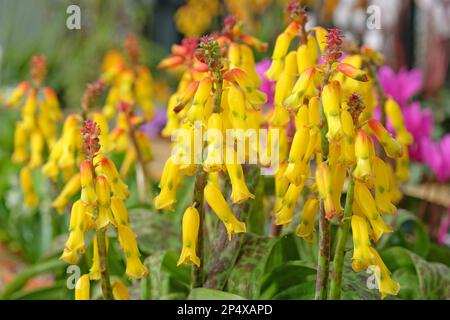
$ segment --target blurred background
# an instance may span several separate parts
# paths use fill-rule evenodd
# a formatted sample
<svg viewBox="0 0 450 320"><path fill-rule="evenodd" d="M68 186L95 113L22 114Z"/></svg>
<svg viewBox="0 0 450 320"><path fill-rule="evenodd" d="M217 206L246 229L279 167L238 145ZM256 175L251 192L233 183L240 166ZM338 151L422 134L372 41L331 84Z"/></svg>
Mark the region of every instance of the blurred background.
<svg viewBox="0 0 450 320"><path fill-rule="evenodd" d="M46 84L56 89L65 113L80 108L80 100L87 83L97 79L103 57L108 50L121 47L126 36L131 33L137 35L141 44L141 63L151 68L155 82L156 99L161 110L165 110L165 104L176 83L176 76L154 70L156 64L170 52L171 45L188 36L197 37L218 29L225 17L231 13L244 22L249 33L269 43L269 51L257 54L257 61L270 57L275 37L285 26L284 8L287 0L84 0L38 0L32 1L0 0L0 95L6 95L19 82L28 77L30 58L40 53L47 57L49 68ZM386 93L393 96L404 110L408 129L413 133L416 143L412 155L411 181L403 189L405 196L401 205L413 217L404 224L398 236L390 241L407 243L421 256L450 265L450 240L448 232L450 221L450 65L450 0L304 0L309 14L309 25L335 26L343 30L349 43L364 43L385 54L386 64L380 71L380 80ZM30 271L26 267L55 254L55 248L61 248L61 239L66 237L67 217L55 216L44 202L42 210L26 210L21 203L16 166L11 163L14 122L18 116L11 112L0 109L0 292L14 280L17 286L29 289L45 287L56 282L59 277L45 271L56 266L46 266ZM81 10L81 30L70 30L66 27L67 7L75 3ZM23 270L30 272L17 284L16 274L23 276ZM161 139L157 131L154 138L156 147Z"/></svg>

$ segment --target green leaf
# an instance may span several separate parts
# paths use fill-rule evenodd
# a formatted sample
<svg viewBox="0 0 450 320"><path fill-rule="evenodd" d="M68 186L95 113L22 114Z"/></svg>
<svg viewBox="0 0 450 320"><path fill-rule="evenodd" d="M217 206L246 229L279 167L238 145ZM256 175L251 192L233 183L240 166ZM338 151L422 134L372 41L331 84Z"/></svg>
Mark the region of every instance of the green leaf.
<svg viewBox="0 0 450 320"><path fill-rule="evenodd" d="M20 290L29 280L37 275L48 272L53 271L66 265L65 261L57 260L52 260L44 262L32 266L19 273L12 282L8 284L0 297L2 299L10 299L11 295Z"/></svg>
<svg viewBox="0 0 450 320"><path fill-rule="evenodd" d="M270 238L251 234L247 234L236 263L232 270L228 279L227 286L228 291L250 299L257 299L260 294L260 290L262 279L266 269L266 265L273 247L279 239L275 238Z"/></svg>
<svg viewBox="0 0 450 320"><path fill-rule="evenodd" d="M14 293L10 298L12 300L61 300L66 298L67 288L66 281L62 280L51 286L39 288L33 290L27 291L19 291Z"/></svg>
<svg viewBox="0 0 450 320"><path fill-rule="evenodd" d="M304 283L299 284L292 286L285 290L275 295L272 299L275 300L313 300L315 293L315 280Z"/></svg>
<svg viewBox="0 0 450 320"><path fill-rule="evenodd" d="M381 250L388 247L397 246L403 247L423 257L426 257L430 248L430 240L428 230L423 224L413 213L400 209L397 215L393 216L386 216L388 224L389 222L395 231L393 233L389 233L384 236L377 247Z"/></svg>
<svg viewBox="0 0 450 320"><path fill-rule="evenodd" d="M351 264L351 259L350 255L346 255L346 258L344 262L342 285L341 299L346 300L380 300L380 295L377 289L369 289L367 282L371 274L369 274L363 271L357 273L352 269Z"/></svg>
<svg viewBox="0 0 450 320"><path fill-rule="evenodd" d="M261 294L260 299L306 299L313 298L315 290L316 271L314 267L308 262L300 260L301 261L290 261L274 269L264 277L261 287Z"/></svg>
<svg viewBox="0 0 450 320"><path fill-rule="evenodd" d="M437 244L431 242L429 251L426 260L432 262L439 262L444 264L449 267L450 267L450 248L446 246L441 246Z"/></svg>
<svg viewBox="0 0 450 320"><path fill-rule="evenodd" d="M386 250L381 253L383 260L390 270L391 272L395 271L393 275L395 280L399 282L401 287L399 297L403 298L402 288L404 287L408 288L406 296L410 295L410 291L414 289L410 288L411 283L405 282L405 279L409 281L411 280L411 276L404 276L399 272L395 272L399 270L403 271L406 268L414 269L418 282L418 287L415 289L418 294L413 296L419 299L434 299L438 300L443 299L450 299L450 271L448 267L443 264L434 262L428 262L418 255L404 248L398 247L394 247ZM403 277L396 278L396 276L401 276Z"/></svg>
<svg viewBox="0 0 450 320"><path fill-rule="evenodd" d="M171 294L176 294L186 297L190 286L190 268L185 266L176 267L177 257L176 252L159 251L145 259L144 264L149 268L149 273L147 277L141 280L141 295L142 299L161 299Z"/></svg>
<svg viewBox="0 0 450 320"><path fill-rule="evenodd" d="M218 290L206 288L193 288L188 296L188 300L245 300L245 298L235 294Z"/></svg>

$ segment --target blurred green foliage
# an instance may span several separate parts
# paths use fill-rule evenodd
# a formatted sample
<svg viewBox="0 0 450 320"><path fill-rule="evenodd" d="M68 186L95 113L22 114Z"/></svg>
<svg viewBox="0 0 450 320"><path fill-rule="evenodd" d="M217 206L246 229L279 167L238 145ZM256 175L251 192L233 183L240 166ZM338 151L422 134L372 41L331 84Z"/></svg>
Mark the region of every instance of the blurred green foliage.
<svg viewBox="0 0 450 320"><path fill-rule="evenodd" d="M148 0L135 1L105 0L82 0L77 2L81 10L81 30L69 30L66 26L66 19L70 16L66 13L67 7L74 1L64 0L52 0L22 1L0 0L0 51L2 55L0 67L0 87L6 85L12 85L28 77L28 68L31 57L37 54L43 54L48 58L49 70L46 83L57 90L64 106L75 108L79 106L81 96L86 84L98 77L102 58L109 49L120 47L127 34L134 33L140 36L142 50L141 63L153 67L167 52L163 47L150 41L146 35L154 1Z"/></svg>

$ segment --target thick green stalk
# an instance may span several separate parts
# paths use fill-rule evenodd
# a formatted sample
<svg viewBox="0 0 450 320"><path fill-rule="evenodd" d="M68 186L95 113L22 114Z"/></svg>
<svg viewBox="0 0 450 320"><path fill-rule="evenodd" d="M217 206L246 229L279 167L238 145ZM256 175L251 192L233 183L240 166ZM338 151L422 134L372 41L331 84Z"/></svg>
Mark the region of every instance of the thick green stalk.
<svg viewBox="0 0 450 320"><path fill-rule="evenodd" d="M200 259L201 263L199 267L193 266L192 275L192 287L194 288L203 286L205 275L203 266L204 264L204 239L205 241L204 232L204 221L205 217L204 206L204 197L203 192L207 181L207 177L205 173L201 167L197 173L193 198L193 201L196 208L199 213L200 219L199 231L196 250L197 254Z"/></svg>
<svg viewBox="0 0 450 320"><path fill-rule="evenodd" d="M106 230L107 229L103 228L96 231L97 244L98 248L99 262L101 277L101 286L103 295L105 300L112 300L114 299L111 285L109 273L108 260L106 246Z"/></svg>
<svg viewBox="0 0 450 320"><path fill-rule="evenodd" d="M344 260L346 250L345 248L350 227L352 212L352 208L354 196L354 180L351 176L347 192L343 218L340 224L338 233L338 237L333 264L333 269L331 283L330 293L329 298L332 300L339 300L341 295L342 279ZM350 170L350 176L351 174L353 170Z"/></svg>

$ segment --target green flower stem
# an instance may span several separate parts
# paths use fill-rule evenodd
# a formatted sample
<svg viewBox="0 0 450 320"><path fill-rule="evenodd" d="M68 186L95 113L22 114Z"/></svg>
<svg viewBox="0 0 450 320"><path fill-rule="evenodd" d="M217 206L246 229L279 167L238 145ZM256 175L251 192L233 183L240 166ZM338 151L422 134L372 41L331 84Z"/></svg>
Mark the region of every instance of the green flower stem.
<svg viewBox="0 0 450 320"><path fill-rule="evenodd" d="M333 268L329 298L332 300L339 300L341 295L342 281L342 275L343 271L344 259L346 250L345 248L349 232L352 213L352 208L354 196L354 188L355 182L353 178L350 178L349 186L347 191L346 200L343 217L339 227L337 243L333 263ZM352 171L353 167L350 171L351 176Z"/></svg>
<svg viewBox="0 0 450 320"><path fill-rule="evenodd" d="M103 228L96 231L96 235L98 248L99 262L101 277L101 286L103 295L105 300L114 300L110 279L109 273L108 260L106 246L106 230L107 229Z"/></svg>
<svg viewBox="0 0 450 320"><path fill-rule="evenodd" d="M207 175L200 166L200 168L196 177L193 199L195 206L199 213L200 219L199 231L196 250L201 262L200 267L193 266L192 273L192 287L194 288L203 286L205 275L203 266L204 264L204 230L204 221L205 217L204 206L204 193L203 193L207 180Z"/></svg>

